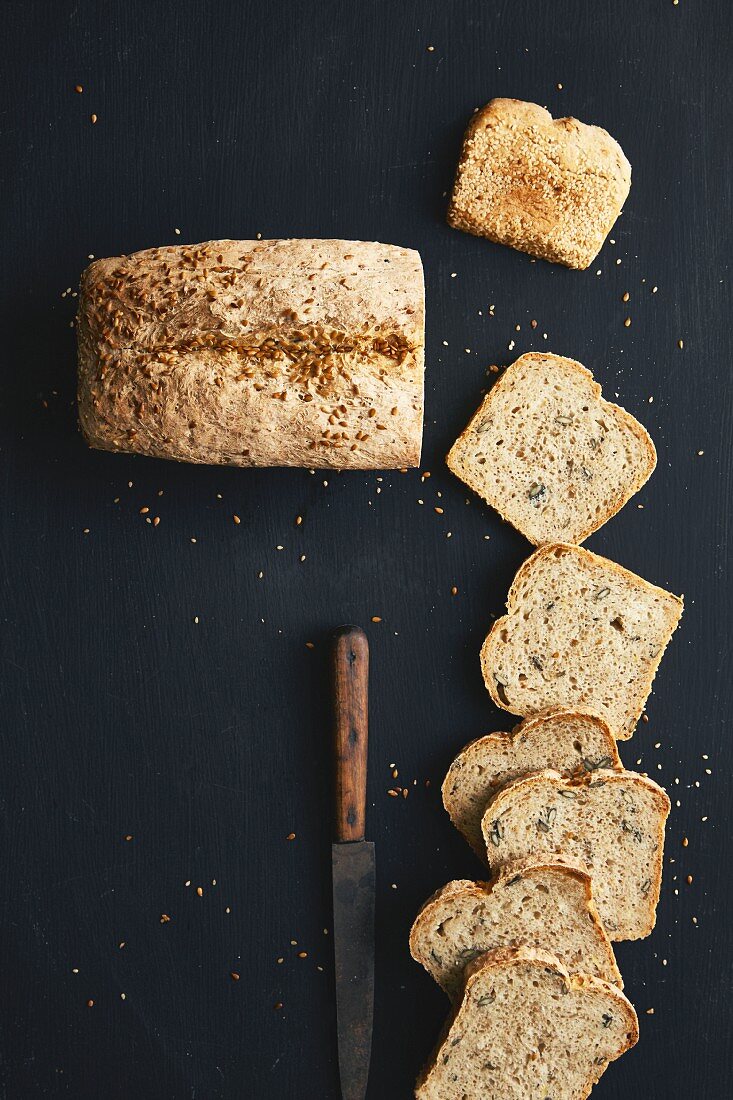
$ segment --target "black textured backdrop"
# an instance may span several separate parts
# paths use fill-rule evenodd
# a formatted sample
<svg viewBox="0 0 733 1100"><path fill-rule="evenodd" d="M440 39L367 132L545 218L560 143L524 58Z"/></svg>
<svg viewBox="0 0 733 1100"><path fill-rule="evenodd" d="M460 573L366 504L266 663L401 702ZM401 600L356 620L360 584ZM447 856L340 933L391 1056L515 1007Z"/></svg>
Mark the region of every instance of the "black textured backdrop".
<svg viewBox="0 0 733 1100"><path fill-rule="evenodd" d="M729 282L731 13L727 0L537 0L286 2L4 0L0 212L3 405L1 534L2 710L0 952L0 1087L4 1100L41 1096L135 1100L338 1096L330 938L327 637L344 620L366 625L372 648L369 832L378 855L377 999L370 1098L404 1098L444 1019L445 999L408 956L407 933L418 904L447 878L480 875L480 867L440 809L439 782L452 755L468 738L512 722L493 708L479 678L478 648L529 545L448 475L442 457L487 383L487 365L542 347L580 359L653 433L660 465L645 490L588 545L688 598L684 620L661 667L648 717L622 755L668 787L673 801L658 929L648 941L620 946L618 956L642 1025L640 1045L606 1073L598 1098L728 1097L731 1066L731 693L730 586L732 386ZM205 468L90 452L77 432L74 405L74 289L89 254L110 255L158 244L257 235L370 238L420 249L428 281L427 406L423 469L432 473L335 475ZM585 274L551 266L449 229L443 216L463 128L473 109L497 94L530 99L605 127L620 141L635 170L630 198L597 263ZM387 797L393 763L411 792L406 800ZM145 505L162 520L154 530L138 512Z"/></svg>

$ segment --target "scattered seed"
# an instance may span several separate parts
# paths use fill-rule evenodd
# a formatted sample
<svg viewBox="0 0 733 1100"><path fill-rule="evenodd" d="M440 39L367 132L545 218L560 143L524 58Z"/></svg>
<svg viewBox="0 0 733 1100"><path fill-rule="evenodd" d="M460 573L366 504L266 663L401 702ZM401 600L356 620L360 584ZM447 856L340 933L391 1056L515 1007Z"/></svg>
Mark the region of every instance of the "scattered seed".
<svg viewBox="0 0 733 1100"><path fill-rule="evenodd" d="M632 318L628 317L624 320L624 326L628 328L629 327L631 326L631 319Z"/></svg>
<svg viewBox="0 0 733 1100"><path fill-rule="evenodd" d="M77 94L82 94L83 92L83 88L80 84L76 84L78 85L75 85L74 90Z"/></svg>
<svg viewBox="0 0 733 1100"><path fill-rule="evenodd" d="M171 919L169 915L165 913L163 913L160 917L160 922L161 924L170 922Z"/></svg>
<svg viewBox="0 0 733 1100"><path fill-rule="evenodd" d="M230 975L231 979L236 982L240 980L240 974L236 972L231 972Z"/></svg>
<svg viewBox="0 0 733 1100"><path fill-rule="evenodd" d="M232 518L235 525L239 525L241 523L241 519L240 518L237 514L233 514Z"/></svg>
<svg viewBox="0 0 733 1100"><path fill-rule="evenodd" d="M95 114L91 114L90 119L92 125L96 124L98 120L98 116Z"/></svg>
<svg viewBox="0 0 733 1100"><path fill-rule="evenodd" d="M287 835L286 840L291 841L295 840L296 836L295 832L292 832Z"/></svg>
<svg viewBox="0 0 733 1100"><path fill-rule="evenodd" d="M379 616L372 616L370 620L374 623L380 623L383 619Z"/></svg>

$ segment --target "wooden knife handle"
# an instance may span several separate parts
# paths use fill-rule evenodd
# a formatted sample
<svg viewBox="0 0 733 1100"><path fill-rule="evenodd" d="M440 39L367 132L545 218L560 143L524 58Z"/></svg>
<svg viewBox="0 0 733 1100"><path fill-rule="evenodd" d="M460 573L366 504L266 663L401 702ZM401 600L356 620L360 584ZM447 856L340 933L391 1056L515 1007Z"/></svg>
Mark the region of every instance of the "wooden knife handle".
<svg viewBox="0 0 733 1100"><path fill-rule="evenodd" d="M336 842L363 841L365 833L368 733L368 683L369 649L366 635L359 627L348 626L341 629L335 634L333 652L334 737L335 802L334 813L334 829Z"/></svg>

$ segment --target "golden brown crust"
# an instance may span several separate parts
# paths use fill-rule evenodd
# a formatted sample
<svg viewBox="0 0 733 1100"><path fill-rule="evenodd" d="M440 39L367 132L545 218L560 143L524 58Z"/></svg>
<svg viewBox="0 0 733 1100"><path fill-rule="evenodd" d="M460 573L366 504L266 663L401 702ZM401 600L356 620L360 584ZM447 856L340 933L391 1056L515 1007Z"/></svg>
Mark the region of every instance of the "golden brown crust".
<svg viewBox="0 0 733 1100"><path fill-rule="evenodd" d="M577 555L580 561L594 564L617 574L625 583L634 585L647 594L656 594L667 607L668 636L662 640L655 657L646 660L643 690L639 690L636 705L623 724L614 723L610 715L606 715L615 737L623 741L630 738L641 714L669 639L677 626L683 609L683 599L654 585L616 563L577 546L561 543L545 544L535 551L520 567L510 588L507 600L508 614L496 620L482 646L480 660L485 685L496 705L511 713L518 713L503 695L502 687L493 674L493 653L518 602L518 593L526 577L546 559L565 554ZM605 708L589 699L583 703L600 712ZM525 714L536 713L533 709L525 709Z"/></svg>
<svg viewBox="0 0 733 1100"><path fill-rule="evenodd" d="M130 256L95 261L83 274L78 317L80 425L91 446L186 461L247 466L274 465L343 468L400 468L419 464L422 432L424 349L424 289L420 257L416 251L378 243L325 240L225 241L145 250Z"/></svg>
<svg viewBox="0 0 733 1100"><path fill-rule="evenodd" d="M585 269L593 261L620 212L631 185L631 168L618 143L603 129L568 118L555 119L538 104L509 99L494 99L473 116L466 132L448 214L449 225L572 268Z"/></svg>
<svg viewBox="0 0 733 1100"><path fill-rule="evenodd" d="M579 544L621 510L630 498L644 486L656 467L657 457L654 443L645 428L627 410L602 398L602 389L585 366L572 359L552 353L525 353L509 366L494 384L446 456L449 469L535 545L556 541ZM493 407L510 391L518 374L535 365L575 376L602 413L615 419L620 434L629 433L637 443L639 451L636 464L624 470L624 477L606 478L604 508L590 516L583 517L579 506L572 527L549 527L540 515L532 516L532 525L528 526L527 519L506 494L506 487L499 488L485 477L471 460L471 451L480 435L478 430L491 418ZM545 473L547 441L540 436L537 449L527 467L535 475ZM533 441L522 435L521 450ZM565 498L571 485L571 477L566 475ZM515 465L520 466L527 460L516 458ZM597 462L600 455L595 453L592 458ZM577 458L576 469L583 469Z"/></svg>

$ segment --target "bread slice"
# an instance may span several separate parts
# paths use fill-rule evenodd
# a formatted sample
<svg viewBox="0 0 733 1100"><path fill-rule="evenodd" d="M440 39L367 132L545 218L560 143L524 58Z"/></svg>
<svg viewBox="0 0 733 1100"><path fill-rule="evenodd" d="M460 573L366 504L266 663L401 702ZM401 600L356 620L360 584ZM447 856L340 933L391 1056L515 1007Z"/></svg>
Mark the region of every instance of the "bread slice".
<svg viewBox="0 0 733 1100"><path fill-rule="evenodd" d="M610 940L628 940L646 937L654 928L661 881L665 822L671 806L666 792L650 779L635 772L600 770L582 780L563 778L558 772L547 770L510 782L496 794L487 807L481 824L492 871L520 860L559 857L586 869L593 878L593 897Z"/></svg>
<svg viewBox="0 0 733 1100"><path fill-rule="evenodd" d="M488 883L461 880L450 882L425 903L415 919L410 936L411 954L453 1000L461 993L466 965L484 952L500 947L528 946L551 951L570 972L591 974L621 986L621 978L609 939L600 921L592 895L590 875L580 869L544 861L526 861L506 866Z"/></svg>
<svg viewBox="0 0 733 1100"><path fill-rule="evenodd" d="M522 720L511 733L495 732L472 741L460 752L451 765L442 786L443 804L452 821L480 857L485 860L486 849L481 830L481 819L489 801L503 784L524 774L549 768L568 776L593 771L599 768L622 769L616 744L606 720L591 714L559 708Z"/></svg>
<svg viewBox="0 0 733 1100"><path fill-rule="evenodd" d="M649 583L611 561L576 546L551 543L534 552L520 568L509 591L507 603L508 614L495 622L481 649L481 664L485 683L496 705L524 717L558 705L594 711L606 719L617 739L631 738L662 656L683 611L682 599Z"/></svg>
<svg viewBox="0 0 733 1100"><path fill-rule="evenodd" d="M590 371L574 360L550 353L527 353L515 361L497 381L446 458L449 468L535 545L558 541L579 544L608 520L647 482L657 463L653 441L640 423L622 408L603 399Z"/></svg>
<svg viewBox="0 0 733 1100"><path fill-rule="evenodd" d="M554 120L548 111L537 104L509 99L494 99L473 116L466 132L448 215L449 224L527 253L577 269L587 268L600 250L629 193L632 169L618 143L604 130L567 117Z"/></svg>
<svg viewBox="0 0 733 1100"><path fill-rule="evenodd" d="M593 976L571 976L552 953L524 948L492 950L469 965L463 997L449 1021L439 1045L416 1083L415 1096L420 1100L550 1100L585 1100L609 1064L638 1041L638 1021L632 1005L618 988Z"/></svg>

